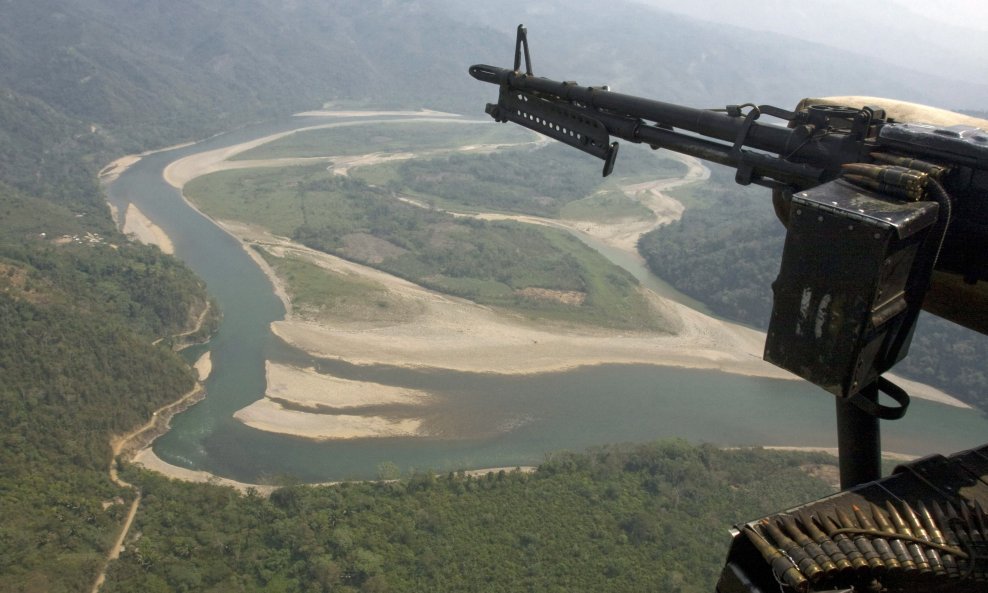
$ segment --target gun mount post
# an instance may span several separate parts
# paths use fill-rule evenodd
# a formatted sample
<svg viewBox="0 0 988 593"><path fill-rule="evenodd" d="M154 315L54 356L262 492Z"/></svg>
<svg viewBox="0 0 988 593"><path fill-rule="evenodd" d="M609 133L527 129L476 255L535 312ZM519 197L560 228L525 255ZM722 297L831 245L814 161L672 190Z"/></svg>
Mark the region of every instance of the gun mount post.
<svg viewBox="0 0 988 593"><path fill-rule="evenodd" d="M845 490L858 485L877 480L881 477L881 454L880 421L878 417L867 412L850 400L835 397L836 407L839 469L840 473L840 488ZM878 404L878 385L874 383L862 390L861 396L871 402Z"/></svg>

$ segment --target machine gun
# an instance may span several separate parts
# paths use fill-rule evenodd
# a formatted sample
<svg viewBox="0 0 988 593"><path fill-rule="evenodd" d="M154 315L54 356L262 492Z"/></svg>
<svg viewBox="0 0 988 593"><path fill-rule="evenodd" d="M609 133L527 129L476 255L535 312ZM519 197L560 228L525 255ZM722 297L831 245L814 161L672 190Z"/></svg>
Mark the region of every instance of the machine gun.
<svg viewBox="0 0 988 593"><path fill-rule="evenodd" d="M924 106L873 98L805 99L792 111L766 105L742 104L714 110L692 108L533 75L526 29L518 26L513 69L474 64L468 72L478 80L500 86L497 103L488 104L485 111L498 122L513 122L603 159L603 176L612 173L619 149L614 137L700 158L736 169L736 182L770 187L775 212L788 231L779 276L773 285L774 301L763 357L836 395L841 482L845 489L880 477L879 419L895 419L905 414L909 395L881 375L905 356L921 308L988 336L988 121ZM898 406L880 405L879 391L891 396ZM787 125L764 122L762 116L774 117Z"/></svg>

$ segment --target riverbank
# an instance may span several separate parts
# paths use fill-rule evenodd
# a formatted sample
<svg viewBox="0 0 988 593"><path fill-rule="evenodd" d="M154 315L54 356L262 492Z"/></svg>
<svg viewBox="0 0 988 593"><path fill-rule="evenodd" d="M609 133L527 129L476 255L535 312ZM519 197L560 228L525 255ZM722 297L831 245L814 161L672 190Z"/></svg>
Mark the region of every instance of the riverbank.
<svg viewBox="0 0 988 593"><path fill-rule="evenodd" d="M126 235L130 235L138 241L145 244L158 246L162 252L170 255L174 255L174 246L169 236L158 226L149 219L133 204L129 204L123 216L122 230Z"/></svg>

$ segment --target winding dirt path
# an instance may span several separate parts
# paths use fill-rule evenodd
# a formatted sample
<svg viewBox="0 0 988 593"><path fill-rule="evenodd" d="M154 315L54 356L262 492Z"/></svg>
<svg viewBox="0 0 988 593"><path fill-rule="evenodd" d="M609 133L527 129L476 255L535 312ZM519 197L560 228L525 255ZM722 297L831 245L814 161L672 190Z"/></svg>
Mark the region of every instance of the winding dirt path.
<svg viewBox="0 0 988 593"><path fill-rule="evenodd" d="M98 593L106 579L106 573L111 562L118 559L131 528L142 499L140 489L120 478L117 469L117 461L120 456L139 448L138 444L144 444L150 434L158 434L166 429L171 417L190 403L198 400L205 393L201 385L197 386L178 400L165 405L153 412L150 420L132 431L111 441L112 456L108 471L110 481L117 486L134 491L135 497L130 506L128 513L114 544L108 552L103 565L91 589L91 593ZM199 318L202 321L204 315Z"/></svg>

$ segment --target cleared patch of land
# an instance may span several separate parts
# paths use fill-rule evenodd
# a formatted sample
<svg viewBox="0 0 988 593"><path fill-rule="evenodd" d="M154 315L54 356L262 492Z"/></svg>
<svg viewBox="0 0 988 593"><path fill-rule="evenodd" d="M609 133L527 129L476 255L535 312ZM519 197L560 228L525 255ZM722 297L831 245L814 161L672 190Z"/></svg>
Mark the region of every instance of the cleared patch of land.
<svg viewBox="0 0 988 593"><path fill-rule="evenodd" d="M532 141L532 133L516 126L501 126L492 121L480 122L469 121L459 122L473 124L468 127L441 125L431 122L397 120L392 122L350 126L327 129L301 130L235 155L231 160L254 160L287 158L364 155L377 152L385 153L420 152L442 148L451 149L469 145L510 145Z"/></svg>

